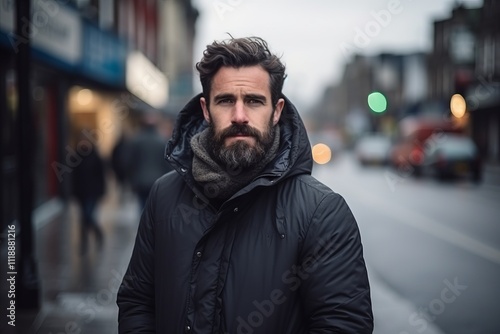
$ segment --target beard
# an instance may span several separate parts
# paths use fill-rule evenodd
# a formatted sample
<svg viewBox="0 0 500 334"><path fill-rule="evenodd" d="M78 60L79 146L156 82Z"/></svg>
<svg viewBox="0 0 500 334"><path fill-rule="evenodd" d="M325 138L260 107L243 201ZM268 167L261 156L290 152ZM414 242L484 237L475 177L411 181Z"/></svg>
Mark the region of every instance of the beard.
<svg viewBox="0 0 500 334"><path fill-rule="evenodd" d="M211 121L209 124L209 138L212 138L209 149L214 159L231 171L235 174L241 170L248 169L258 164L269 150L272 145L274 140L275 131L271 115L271 118L264 132L245 124L233 124L227 128L217 133ZM241 134L254 137L255 141L254 146L243 140L237 140L233 143L227 146L225 144L225 138L236 135Z"/></svg>

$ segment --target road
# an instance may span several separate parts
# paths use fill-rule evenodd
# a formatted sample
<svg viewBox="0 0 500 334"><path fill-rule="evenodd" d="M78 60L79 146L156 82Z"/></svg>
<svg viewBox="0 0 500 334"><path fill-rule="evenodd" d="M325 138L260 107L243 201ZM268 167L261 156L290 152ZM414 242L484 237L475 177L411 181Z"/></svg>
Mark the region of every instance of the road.
<svg viewBox="0 0 500 334"><path fill-rule="evenodd" d="M371 273L415 307L415 311L409 314L403 321L408 326L394 334L424 333L431 326L435 326L447 334L500 334L499 304L500 292L500 187L485 183L477 185L465 180L442 183L428 178L417 179L400 171L380 166L363 168L346 152L326 165L315 165L313 175L339 193L346 199L358 222L362 237L367 265Z"/></svg>

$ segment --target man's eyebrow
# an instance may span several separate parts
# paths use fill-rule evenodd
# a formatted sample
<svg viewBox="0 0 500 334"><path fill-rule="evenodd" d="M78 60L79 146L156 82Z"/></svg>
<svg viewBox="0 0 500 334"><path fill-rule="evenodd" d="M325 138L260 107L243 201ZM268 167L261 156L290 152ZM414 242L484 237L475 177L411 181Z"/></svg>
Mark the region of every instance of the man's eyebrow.
<svg viewBox="0 0 500 334"><path fill-rule="evenodd" d="M228 93L222 93L214 96L214 101L219 101L225 99L233 99L235 97L234 94Z"/></svg>
<svg viewBox="0 0 500 334"><path fill-rule="evenodd" d="M245 95L245 99L255 99L257 100L266 101L266 96L264 95L252 93L251 94L247 94Z"/></svg>

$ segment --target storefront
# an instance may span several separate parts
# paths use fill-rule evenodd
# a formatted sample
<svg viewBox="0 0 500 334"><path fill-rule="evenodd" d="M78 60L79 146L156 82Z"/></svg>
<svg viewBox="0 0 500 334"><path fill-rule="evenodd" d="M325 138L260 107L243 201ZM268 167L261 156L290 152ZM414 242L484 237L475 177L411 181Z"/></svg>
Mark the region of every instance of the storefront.
<svg viewBox="0 0 500 334"><path fill-rule="evenodd" d="M108 154L126 119L132 99L126 89L125 78L126 45L113 34L100 30L92 23L81 18L77 10L51 1L52 7L44 7L45 2L34 1L32 7L32 19L30 77L30 102L34 128L33 135L34 202L35 208L55 197L67 198L71 197L71 167L67 165L75 133L85 127L97 142L100 152ZM0 100L2 142L0 158L2 191L0 201L1 205L2 229L17 217L18 166L16 160L16 124L18 108L18 96L16 64L18 60L16 46L23 41L15 36L14 2L3 2L0 14Z"/></svg>

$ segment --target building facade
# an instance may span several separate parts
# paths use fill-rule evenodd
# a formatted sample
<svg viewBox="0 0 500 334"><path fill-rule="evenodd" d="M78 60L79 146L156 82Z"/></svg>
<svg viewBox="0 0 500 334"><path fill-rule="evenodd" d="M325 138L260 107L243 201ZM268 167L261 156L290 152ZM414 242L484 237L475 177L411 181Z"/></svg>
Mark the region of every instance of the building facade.
<svg viewBox="0 0 500 334"><path fill-rule="evenodd" d="M449 104L452 95L459 94L464 97L467 103L467 113L458 122L477 144L483 159L488 162L498 163L500 159L500 31L498 20L500 9L498 1L484 0L481 8L467 8L462 5L458 5L452 10L449 18L434 22L434 45L429 64L429 93L431 98L439 99ZM448 115L453 118L450 114L448 107Z"/></svg>
<svg viewBox="0 0 500 334"><path fill-rule="evenodd" d="M0 156L2 190L0 200L1 230L16 221L21 208L19 180L26 172L16 158L24 153L19 151L19 131L22 127L19 116L19 66L29 70L29 86L20 89L28 93L30 106L28 113L33 121L32 141L33 187L33 206L26 209L33 210L45 204L71 198L71 171L85 152L84 143L76 141L83 133L86 141L93 142L102 156L107 159L119 137L133 125L137 111L153 109L165 114L172 102L178 100L177 96L191 94L192 69L190 69L197 13L190 1L170 0L30 0L30 15L16 17L17 1L0 1L0 101L2 142ZM19 58L18 46L29 45L30 55L27 61ZM31 30L29 36L18 35L17 21L27 25ZM189 75L189 85L185 79Z"/></svg>
<svg viewBox="0 0 500 334"><path fill-rule="evenodd" d="M492 163L496 164L500 163L500 23L498 19L500 15L500 2L491 0L484 0L484 4L481 9L480 20L480 24L477 32L476 43L474 78L467 89L466 94L466 98L470 120L471 133L473 138L478 145L484 159Z"/></svg>

